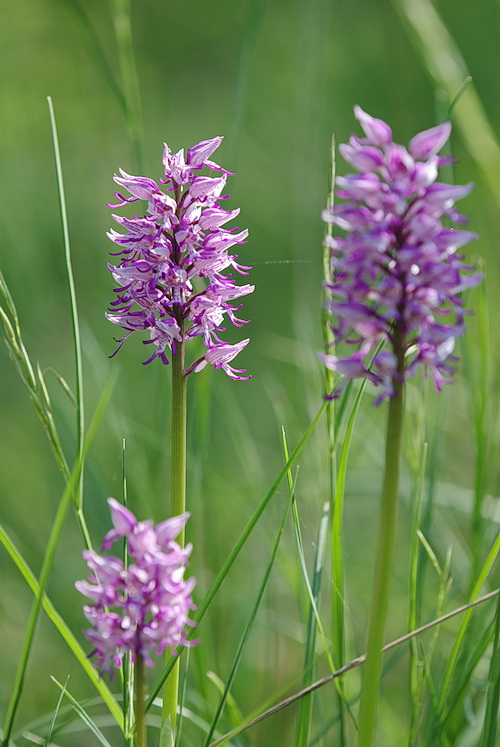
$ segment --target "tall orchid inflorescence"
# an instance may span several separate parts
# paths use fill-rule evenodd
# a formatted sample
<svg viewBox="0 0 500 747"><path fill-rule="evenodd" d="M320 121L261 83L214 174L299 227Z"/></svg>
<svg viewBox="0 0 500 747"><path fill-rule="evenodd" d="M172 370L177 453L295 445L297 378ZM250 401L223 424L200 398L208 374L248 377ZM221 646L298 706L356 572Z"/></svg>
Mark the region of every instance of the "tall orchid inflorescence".
<svg viewBox="0 0 500 747"><path fill-rule="evenodd" d="M125 652L131 652L133 662L140 656L148 666L152 666L151 653L161 654L167 645L174 653L177 646L195 644L186 640L188 626L194 626L187 616L194 607L191 594L196 581L192 578L186 581L183 577L192 546L182 548L174 541L189 517L188 513L164 521L156 526L150 521L139 522L131 512L111 497L108 501L114 527L105 537L103 549L109 549L112 542L126 537L128 553L132 562L125 566L121 559L111 556L102 556L91 550L85 550L83 554L90 570L89 581L78 581L75 585L80 592L91 599L93 603L84 607L84 612L92 627L84 632L94 648L90 656L97 655L96 666L103 672L112 673L112 665L120 668Z"/></svg>
<svg viewBox="0 0 500 747"><path fill-rule="evenodd" d="M248 338L234 345L224 343L219 337L226 317L236 326L246 323L235 315L240 307L231 305L234 300L253 291L253 285L236 286L231 275L223 272L230 267L244 276L250 268L237 263L237 256L227 253L231 247L245 242L249 231L221 228L239 214L239 208L226 212L220 205L229 172L209 159L222 141L223 137L215 137L173 155L165 143L163 159L165 177L159 182L167 187L164 192L152 178L131 176L122 170L113 180L128 191L131 197L115 194L121 201L112 208L145 199L148 203L146 216L128 218L112 216L126 231L125 235L111 229L107 236L120 247L121 264L108 266L119 287L115 290L117 297L111 304L107 318L125 330L118 349L135 330L149 331L149 339L143 343L154 345L154 352L145 364L158 357L168 365L168 351L175 355L177 344L200 335L207 349L204 355L194 361L185 372L199 371L208 364L221 368L233 379L251 378L241 375L246 372L232 367L228 364L248 343ZM200 175L203 168L222 173L218 176Z"/></svg>
<svg viewBox="0 0 500 747"><path fill-rule="evenodd" d="M454 203L469 193L473 185L458 186L437 182L438 168L451 160L436 155L450 136L451 124L446 123L417 134L410 142L408 148L393 142L391 127L381 120L373 118L359 107L355 107L355 115L365 133L364 139L352 135L348 144L339 145L341 154L359 173L336 178L336 195L346 202L324 212L323 219L346 232L344 237L326 238L331 250L332 282L328 287L330 294L329 308L334 318L332 325L336 341L357 345L356 351L345 358L330 354L319 354L327 367L345 376L345 382L355 377L365 377L383 390L377 401L394 395L394 381L409 377L421 366L433 377L437 388L453 375L455 340L465 329L461 292L477 284L482 277L466 264L456 250L476 238L476 234L444 225L442 220L462 225L466 220L454 209ZM386 346L373 356L374 351L382 341Z"/></svg>

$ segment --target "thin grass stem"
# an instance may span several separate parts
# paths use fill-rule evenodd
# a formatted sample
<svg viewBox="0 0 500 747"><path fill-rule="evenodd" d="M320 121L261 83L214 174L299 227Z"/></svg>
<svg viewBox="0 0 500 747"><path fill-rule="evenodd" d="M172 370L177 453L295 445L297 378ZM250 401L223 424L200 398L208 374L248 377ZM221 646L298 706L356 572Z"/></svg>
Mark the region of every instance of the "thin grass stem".
<svg viewBox="0 0 500 747"><path fill-rule="evenodd" d="M171 515L176 516L184 513L186 509L186 452L187 422L187 379L184 373L184 341L177 344L176 354L172 358L172 461L171 488ZM163 694L163 700L162 723L169 721L173 733L175 734L180 670L180 663L177 659L165 683ZM184 529L176 539L180 545L184 545ZM167 661L171 660L169 655Z"/></svg>

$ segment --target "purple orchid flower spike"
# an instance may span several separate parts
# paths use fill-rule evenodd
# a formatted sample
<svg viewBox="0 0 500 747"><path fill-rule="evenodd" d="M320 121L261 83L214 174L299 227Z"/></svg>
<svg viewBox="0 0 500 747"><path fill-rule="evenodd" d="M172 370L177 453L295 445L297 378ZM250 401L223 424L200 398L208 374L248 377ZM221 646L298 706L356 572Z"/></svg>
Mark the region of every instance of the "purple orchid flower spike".
<svg viewBox="0 0 500 747"><path fill-rule="evenodd" d="M175 540L189 518L189 513L168 519L155 526L151 521L139 522L131 511L110 497L108 501L114 528L105 536L104 548L108 550L112 543L126 537L130 561L126 569L121 559L111 556L102 556L92 551L84 551L83 555L90 570L89 580L76 582L75 587L93 603L84 606L84 613L91 626L84 632L94 648L91 654L97 657L96 665L101 671L112 674L113 668L120 667L126 651L130 651L134 662L140 655L148 666L153 666L151 655L155 651L158 655L168 646L174 654L178 645L192 646L198 642L186 639L188 631L194 624L189 618L190 611L195 609L191 594L195 584L195 579L184 580L184 574L192 547L181 548Z"/></svg>
<svg viewBox="0 0 500 747"><path fill-rule="evenodd" d="M120 169L120 175L114 177L116 183L129 193L129 197L116 193L120 202L112 207L118 207L140 200L147 201L147 214L141 217L124 218L117 215L112 216L126 232L122 234L112 229L106 234L120 249L113 255L120 257L120 264L108 266L118 286L115 290L116 297L106 314L107 319L125 331L113 356L133 332L143 330L149 337L142 342L153 346L154 352L144 363L149 364L157 357L166 365L176 350L176 345L199 335L209 351L222 345L219 334L225 330L224 323L227 318L236 327L246 323L234 315L240 307L229 302L254 291L253 285L237 286L231 275L224 272L231 267L238 273L245 275L250 268L237 263L237 255L227 253L232 246L246 243L248 231L222 227L239 214L239 209L223 210L220 205L229 172L210 159L222 141L223 137L214 137L174 154L165 143L163 155L164 177L159 183L166 186L166 192L151 178L133 176ZM241 372L221 361L221 354L210 353L202 360L224 370L233 379L251 378L235 375ZM199 173L204 169L222 173L217 175ZM235 355L246 343L238 348L229 346ZM196 368L192 366L185 371L186 375Z"/></svg>
<svg viewBox="0 0 500 747"><path fill-rule="evenodd" d="M383 390L376 403L394 395L393 381L398 375L394 329L398 329L398 343L403 345L406 378L422 367L433 379L438 390L453 377L455 339L465 331L463 303L459 293L480 283L482 276L465 263L457 249L476 238L476 234L448 226L450 222L461 224L466 220L455 210L454 203L471 192L472 185L457 186L436 182L439 166L448 161L437 155L450 136L451 126L448 122L419 133L412 138L407 148L392 141L392 129L384 122L371 116L356 105L354 111L366 137L351 136L349 144L340 145L339 150L348 163L359 172L336 178L337 196L345 202L323 212L323 219L344 231L346 235L326 240L331 252L332 282L328 287L330 292L329 308L336 343L356 344L356 351L348 357L319 353L325 365L344 377L344 382L333 394L338 395L347 380L359 377L367 378ZM375 350L381 343L388 347L374 356Z"/></svg>

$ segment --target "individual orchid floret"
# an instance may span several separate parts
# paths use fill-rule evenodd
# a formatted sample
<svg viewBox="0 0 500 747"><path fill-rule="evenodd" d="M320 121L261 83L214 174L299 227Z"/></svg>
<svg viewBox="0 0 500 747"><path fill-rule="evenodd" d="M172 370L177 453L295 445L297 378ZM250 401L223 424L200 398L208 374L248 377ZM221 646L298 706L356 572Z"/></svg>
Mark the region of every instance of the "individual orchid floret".
<svg viewBox="0 0 500 747"><path fill-rule="evenodd" d="M450 161L437 155L450 136L451 126L448 122L414 135L407 148L393 142L391 128L384 122L371 116L356 105L354 112L364 132L364 139L352 134L349 143L339 146L340 153L358 172L338 177L336 194L343 202L323 212L324 220L345 232L344 236L328 236L326 241L331 253L331 278L328 306L336 345L344 343L355 347L355 352L347 356L327 353L319 355L326 366L344 378L332 395L336 397L350 378L366 378L382 390L376 402L395 394L394 382L401 382L420 368L433 378L438 390L453 377L456 358L452 355L456 338L465 332L465 314L461 292L480 283L482 276L465 263L458 249L476 238L475 233L451 227L450 223L463 224L466 219L455 210L455 202L468 194L473 185L459 186L436 182L439 166Z"/></svg>
<svg viewBox="0 0 500 747"><path fill-rule="evenodd" d="M89 580L76 582L75 587L93 602L84 607L84 614L92 626L84 632L94 648L89 656L97 655L96 666L103 672L112 673L113 667L120 667L125 653L130 651L133 662L140 656L149 667L153 665L151 653L160 654L168 646L174 654L178 646L191 646L197 643L187 640L188 629L195 624L189 619L189 612L195 608L191 593L195 584L195 579L184 580L184 574L192 546L182 548L175 540L186 524L189 513L168 519L155 526L151 521L138 521L132 512L111 497L108 501L114 528L104 538L103 549L108 550L114 542L125 538L130 561L126 567L120 558L100 555L87 549L83 554L90 571Z"/></svg>
<svg viewBox="0 0 500 747"><path fill-rule="evenodd" d="M165 365L186 340L199 336L208 349L224 344L219 335L227 319L237 327L245 323L234 314L240 307L229 302L254 291L253 285L238 286L227 269L231 268L245 276L250 268L239 264L236 255L227 253L232 246L246 243L248 231L223 227L239 214L239 209L224 210L220 206L229 172L210 159L222 141L222 137L216 137L175 153L165 143L163 156L164 176L159 183L150 178L133 176L120 169L120 175L114 177L117 184L129 193L129 197L116 193L119 203L111 207L118 207L141 200L147 201L146 216L126 218L112 215L125 233L111 229L107 235L120 249L112 255L121 258L118 265L110 264L109 268L117 285L115 292L116 296L106 314L107 319L124 330L115 354L134 331L143 331L149 336L143 342L154 346L154 352L144 363L149 363L158 357ZM251 378L234 376L234 369L213 359L213 365L224 370L233 378ZM204 169L223 173L219 175L199 173ZM184 373L195 370L191 365ZM212 362L209 355L204 362Z"/></svg>

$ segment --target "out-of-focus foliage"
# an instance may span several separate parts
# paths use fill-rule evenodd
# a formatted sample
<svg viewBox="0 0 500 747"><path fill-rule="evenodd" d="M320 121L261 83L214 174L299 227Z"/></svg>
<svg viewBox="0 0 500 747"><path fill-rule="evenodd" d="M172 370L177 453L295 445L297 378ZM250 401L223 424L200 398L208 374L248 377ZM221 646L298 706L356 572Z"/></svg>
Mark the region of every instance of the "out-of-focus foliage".
<svg viewBox="0 0 500 747"><path fill-rule="evenodd" d="M138 163L120 101L105 76L102 58L122 86L113 16L119 3L90 0L23 0L3 4L0 31L0 162L2 166L0 265L18 307L26 347L45 372L69 458L74 450L74 411L49 367L73 382L72 342L56 185L46 95L52 96L57 116L84 350L85 390L89 410L97 401L111 366L121 372L105 426L101 430L86 472L85 503L90 529L98 538L107 527L106 497L121 497L121 442L126 438L129 499L135 514L161 520L169 511L169 370L158 362L143 368L145 349L132 339L112 362L114 328L102 316L112 294L106 263L113 248L105 235L112 222L106 203L114 201L112 175L118 168L159 178L163 140L175 149L224 134L220 162L237 173L226 207L241 205L241 225L250 227L250 241L239 250L240 262L253 265L254 295L246 298L242 312L251 343L236 362L253 374L252 382L233 382L211 371L190 377L189 500L193 571L202 595L252 510L282 466L279 424L285 423L289 442L294 445L321 404L322 376L315 352L321 348L322 212L327 197L331 134L342 143L354 128L353 104L391 123L397 143L442 120L451 100L428 69L429 59L399 0L332 2L328 0L195 0L173 3L131 0L133 41L142 108L142 165ZM63 482L21 383L2 344L0 351L1 402L0 411L0 514L37 572ZM269 693L301 675L305 599L291 526L273 582L233 691L245 715ZM441 433L436 522L444 505L452 506L434 540L443 557L449 542L455 546L453 575L465 574L467 520L475 454L466 369L477 378L477 319L473 319L459 379L446 394L446 418L439 420L437 399L431 392L428 401L428 438L438 421ZM356 425L346 497L346 567L352 655L362 652L371 575L376 499L380 477L384 412L372 408L369 394ZM224 586L199 635L203 642L191 660L200 695L190 694L190 706L206 716L214 710L218 692L203 674L210 667L224 680L252 601L253 575L262 576L287 495L285 486ZM500 132L499 66L499 6L492 0L483 1L481 13L463 0L439 0L434 5L464 58L491 131ZM497 384L499 309L495 299L500 275L498 252L498 200L459 127L452 134L456 183L476 182L474 191L461 205L481 239L467 250L472 261L485 257L490 295L492 392ZM49 673L61 680L72 673L71 692L82 698L92 693L60 640L44 619L19 717L20 724L53 708L59 694L49 685ZM31 597L5 553L1 551L0 639L3 643L0 707L7 702ZM325 433L319 430L302 458L296 489L307 557L311 556L328 484ZM73 582L83 573L77 524L69 521L49 594L76 631L85 625ZM411 511L403 505L391 635L406 631L407 551ZM282 733L293 734L294 712L286 712L250 737L258 744L287 743ZM396 668L386 681L397 702L405 673ZM495 497L499 484L498 467L492 466L485 491ZM391 724L397 736L404 727L404 712ZM430 589L429 610L437 593L437 581ZM490 413L498 412L498 402L491 398ZM339 158L338 173L349 170ZM474 291L468 305L478 307Z"/></svg>

